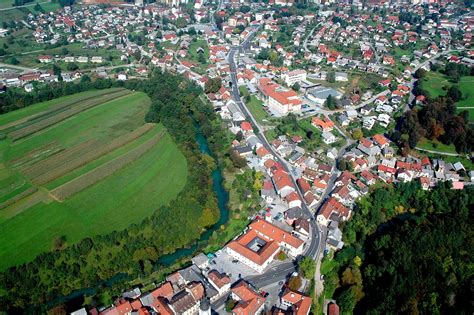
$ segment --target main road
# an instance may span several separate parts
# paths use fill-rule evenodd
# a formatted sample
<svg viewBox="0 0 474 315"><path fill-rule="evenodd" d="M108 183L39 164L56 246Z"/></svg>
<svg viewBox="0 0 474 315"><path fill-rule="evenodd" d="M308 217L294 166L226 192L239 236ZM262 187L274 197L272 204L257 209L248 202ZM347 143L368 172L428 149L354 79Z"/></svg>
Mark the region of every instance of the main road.
<svg viewBox="0 0 474 315"><path fill-rule="evenodd" d="M247 39L238 46L231 48L228 57L231 72L232 94L233 98L242 112L253 126L258 131L256 135L264 147L273 154L277 162L280 163L285 170L289 174L293 184L302 202L302 208L310 220L310 241L305 250L305 255L314 258L319 257L322 236L313 214L305 202L303 194L296 182L296 179L291 171L287 162L282 158L279 155L269 143L264 134L262 128L257 122L240 98L237 81L237 67L235 59L237 53L244 53L248 48L250 42L260 27L256 27L247 38ZM294 262L280 264L272 268L262 275L252 277L248 279L255 286L260 287L283 280L291 273L297 269Z"/></svg>

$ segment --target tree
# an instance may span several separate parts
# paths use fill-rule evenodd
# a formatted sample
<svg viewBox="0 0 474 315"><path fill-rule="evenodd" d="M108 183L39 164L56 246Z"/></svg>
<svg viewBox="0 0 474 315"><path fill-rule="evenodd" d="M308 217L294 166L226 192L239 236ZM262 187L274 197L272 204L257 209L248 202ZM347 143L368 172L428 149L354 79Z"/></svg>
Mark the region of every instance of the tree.
<svg viewBox="0 0 474 315"><path fill-rule="evenodd" d="M315 274L316 269L316 265L314 260L310 257L309 256L305 256L304 258L300 260L298 264L299 268L299 269L302 273L304 278L309 279L313 279Z"/></svg>
<svg viewBox="0 0 474 315"><path fill-rule="evenodd" d="M78 69L79 68L77 64L73 63L68 63L66 67L68 71L74 71Z"/></svg>
<svg viewBox="0 0 474 315"><path fill-rule="evenodd" d="M458 86L453 85L448 89L447 96L453 100L455 102L457 102L461 100L462 98L462 93Z"/></svg>
<svg viewBox="0 0 474 315"><path fill-rule="evenodd" d="M359 128L358 128L354 130L352 135L354 139L359 140L363 138L363 133L361 129Z"/></svg>
<svg viewBox="0 0 474 315"><path fill-rule="evenodd" d="M56 236L53 240L53 249L56 250L62 250L66 243L66 238L63 234L62 236Z"/></svg>
<svg viewBox="0 0 474 315"><path fill-rule="evenodd" d="M420 68L414 73L414 77L417 79L423 79L425 76L427 72L425 72L427 71L421 68Z"/></svg>
<svg viewBox="0 0 474 315"><path fill-rule="evenodd" d="M293 83L292 89L297 92L300 90L300 86L299 83L295 83L294 85Z"/></svg>
<svg viewBox="0 0 474 315"><path fill-rule="evenodd" d="M355 286L352 286L342 292L337 301L341 309L343 314L352 314L356 304Z"/></svg>
<svg viewBox="0 0 474 315"><path fill-rule="evenodd" d="M288 282L288 286L291 290L295 291L299 291L300 288L302 284L302 279L298 276L293 276L295 277L291 277Z"/></svg>
<svg viewBox="0 0 474 315"><path fill-rule="evenodd" d="M336 106L335 105L335 101L332 95L328 95L327 99L326 100L326 107L332 110L334 110Z"/></svg>
<svg viewBox="0 0 474 315"><path fill-rule="evenodd" d="M205 84L205 93L214 93L218 92L222 85L222 82L220 78L218 77L216 78L209 78L209 79Z"/></svg>
<svg viewBox="0 0 474 315"><path fill-rule="evenodd" d="M327 81L330 83L335 83L335 72L333 71L329 71L327 74Z"/></svg>
<svg viewBox="0 0 474 315"><path fill-rule="evenodd" d="M277 260L283 261L287 258L286 254L282 251L280 251L277 257L279 259Z"/></svg>

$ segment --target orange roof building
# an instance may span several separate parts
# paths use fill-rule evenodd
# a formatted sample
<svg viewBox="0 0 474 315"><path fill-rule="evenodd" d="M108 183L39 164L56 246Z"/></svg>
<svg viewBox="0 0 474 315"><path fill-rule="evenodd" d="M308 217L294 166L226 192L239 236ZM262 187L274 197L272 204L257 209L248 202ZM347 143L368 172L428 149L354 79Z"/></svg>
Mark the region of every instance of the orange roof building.
<svg viewBox="0 0 474 315"><path fill-rule="evenodd" d="M287 288L286 288L281 298L281 303L287 307L287 308L292 310L292 314L299 315L305 315L309 314L312 299L309 297L302 294L298 292L293 291Z"/></svg>
<svg viewBox="0 0 474 315"><path fill-rule="evenodd" d="M265 298L254 290L251 286L242 279L237 285L232 288L232 299L239 301L232 311L234 315L251 315L260 313L263 309L265 301Z"/></svg>
<svg viewBox="0 0 474 315"><path fill-rule="evenodd" d="M285 88L274 82L268 78L263 78L259 80L258 89L267 106L273 111L281 115L287 115L288 113L301 110L302 102L298 95L295 91Z"/></svg>
<svg viewBox="0 0 474 315"><path fill-rule="evenodd" d="M246 232L238 238L230 242L226 247L227 253L234 258L240 261L258 272L262 273L268 266L280 250L282 250L291 256L295 257L301 254L303 251L304 242L300 239L264 220L257 219L250 224Z"/></svg>

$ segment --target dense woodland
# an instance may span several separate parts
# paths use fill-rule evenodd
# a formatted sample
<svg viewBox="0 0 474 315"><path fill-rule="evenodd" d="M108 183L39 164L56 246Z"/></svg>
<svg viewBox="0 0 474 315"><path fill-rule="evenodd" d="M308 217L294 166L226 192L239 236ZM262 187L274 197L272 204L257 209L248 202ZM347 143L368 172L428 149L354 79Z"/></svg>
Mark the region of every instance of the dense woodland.
<svg viewBox="0 0 474 315"><path fill-rule="evenodd" d="M424 137L431 140L437 140L447 145L454 144L456 149L459 153L468 153L474 150L474 129L469 124L468 112L464 111L457 115L456 112L455 100L449 92L447 96L428 100L426 105L421 108L416 107L406 112L398 121L398 130L393 133L392 139L398 143L404 153L408 153L408 149L416 147L417 143Z"/></svg>
<svg viewBox="0 0 474 315"><path fill-rule="evenodd" d="M431 191L423 191L416 182L401 183L396 186L378 187L358 203L353 217L343 228L346 246L337 253L332 261L326 256L323 263L326 296L331 295L336 299L344 314L393 314L397 313L424 314L473 314L471 301L474 281L472 266L474 259L473 249L474 236L471 222L473 214L474 196L471 188L461 191L449 189L450 183L441 183Z"/></svg>
<svg viewBox="0 0 474 315"><path fill-rule="evenodd" d="M62 250L40 254L32 262L8 269L0 274L0 283L7 294L0 299L0 311L21 312L27 308L29 312L57 296L66 295L79 288L94 287L117 274L124 272L133 277L149 274L160 267L155 263L161 255L172 252L177 248L186 246L199 237L204 228L213 224L218 220L219 213L215 195L212 189L211 172L215 165L215 160L201 153L196 143L196 126L200 126L201 132L206 136L212 150L218 155L222 155L229 150L224 145L226 138L220 122L216 118L211 106L201 101L199 96L203 91L181 77L157 72L147 80L127 82L125 87L146 92L152 100L151 109L144 119L148 122L160 122L164 124L186 157L188 165L188 180L184 189L170 205L161 207L150 217L145 218L141 223L132 225L128 229L86 239Z"/></svg>
<svg viewBox="0 0 474 315"><path fill-rule="evenodd" d="M462 153L470 153L474 148L474 131L473 126L469 124L469 114L467 110L462 111L456 115L456 107L455 103L463 99L462 93L456 85L452 85L447 91L445 96L441 96L434 99L428 98L426 104L420 108L416 106L409 111L405 112L398 122L398 130L393 133L392 140L396 141L404 154L408 153L409 148L414 148L420 140L424 137L430 140L437 140L447 145L454 144L457 152ZM432 65L432 71L439 71L445 75L451 83L456 83L460 81L461 76L473 75L474 70L464 65L450 62L441 70L437 64ZM415 76L418 80L413 91L416 96L421 95L428 95L423 86L423 79L428 73L422 69L418 69Z"/></svg>

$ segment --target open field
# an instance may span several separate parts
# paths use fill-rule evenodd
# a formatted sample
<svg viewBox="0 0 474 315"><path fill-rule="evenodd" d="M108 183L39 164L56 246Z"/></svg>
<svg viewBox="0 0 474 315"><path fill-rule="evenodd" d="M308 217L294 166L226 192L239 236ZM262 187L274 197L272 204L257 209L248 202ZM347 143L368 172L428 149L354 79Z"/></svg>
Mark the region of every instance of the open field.
<svg viewBox="0 0 474 315"><path fill-rule="evenodd" d="M186 182L187 172L186 160L162 125L144 124L143 118L150 105L150 100L145 94L121 89L111 89L82 93L39 104L0 116L0 125L9 124L12 129L34 121L33 125L44 120L56 120L41 130L35 130L26 137L14 142L9 138L0 141L0 270L32 259L41 252L51 250L54 237L65 237L67 244L72 244L86 237L123 229L149 215L160 206L169 202L182 190ZM62 114L75 108L82 109L65 118ZM82 104L92 104L86 100L96 100L97 104L83 109ZM64 117L60 121L54 117Z"/></svg>
<svg viewBox="0 0 474 315"><path fill-rule="evenodd" d="M461 77L459 83L455 83L449 82L447 78L442 74L438 72L429 72L423 80L422 83L422 88L427 94L429 96L433 98L440 96L445 96L450 86L456 85L462 93L462 99L456 103L458 113L464 110L467 110L469 114L469 119L471 123L474 121L474 92L472 88L474 84L474 76L465 76Z"/></svg>

